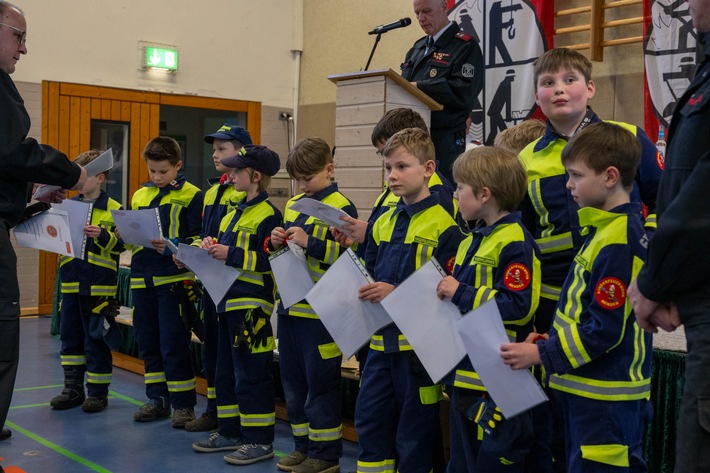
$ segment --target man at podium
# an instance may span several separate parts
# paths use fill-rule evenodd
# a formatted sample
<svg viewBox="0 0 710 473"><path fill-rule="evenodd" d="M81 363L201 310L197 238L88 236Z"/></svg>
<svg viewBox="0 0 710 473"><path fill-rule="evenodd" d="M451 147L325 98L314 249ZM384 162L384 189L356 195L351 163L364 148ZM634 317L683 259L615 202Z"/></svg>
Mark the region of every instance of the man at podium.
<svg viewBox="0 0 710 473"><path fill-rule="evenodd" d="M452 183L452 162L465 150L466 120L473 106L475 99L483 87L484 75L484 63L481 49L474 38L461 30L458 23L448 20L446 0L413 0L414 11L421 28L427 34L413 44L401 66L403 77L443 106L443 110L431 112L431 134L435 147L438 169Z"/></svg>

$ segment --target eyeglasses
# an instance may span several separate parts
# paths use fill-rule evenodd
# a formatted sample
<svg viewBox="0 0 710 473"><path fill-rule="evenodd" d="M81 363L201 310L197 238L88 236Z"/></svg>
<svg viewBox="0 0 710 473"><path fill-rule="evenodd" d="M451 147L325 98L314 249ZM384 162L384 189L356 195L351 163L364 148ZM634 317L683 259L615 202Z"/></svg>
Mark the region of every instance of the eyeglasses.
<svg viewBox="0 0 710 473"><path fill-rule="evenodd" d="M26 31L24 31L18 28L8 24L0 22L0 25L5 26L13 30L15 35L16 36L18 41L18 45L23 45L26 43L27 35Z"/></svg>

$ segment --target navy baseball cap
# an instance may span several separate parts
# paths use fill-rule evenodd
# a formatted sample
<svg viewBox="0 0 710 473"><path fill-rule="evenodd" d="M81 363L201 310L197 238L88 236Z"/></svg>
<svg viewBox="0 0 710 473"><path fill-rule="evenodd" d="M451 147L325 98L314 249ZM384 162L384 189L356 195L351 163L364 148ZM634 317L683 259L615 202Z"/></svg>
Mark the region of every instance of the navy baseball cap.
<svg viewBox="0 0 710 473"><path fill-rule="evenodd" d="M225 124L216 132L204 137L204 141L209 144L213 144L214 139L229 140L236 140L244 145L253 144L248 130L238 125Z"/></svg>
<svg viewBox="0 0 710 473"><path fill-rule="evenodd" d="M264 146L260 145L245 145L237 155L221 159L221 163L225 166L231 168L244 168L249 167L269 176L273 176L279 171L280 165L280 160L278 154Z"/></svg>

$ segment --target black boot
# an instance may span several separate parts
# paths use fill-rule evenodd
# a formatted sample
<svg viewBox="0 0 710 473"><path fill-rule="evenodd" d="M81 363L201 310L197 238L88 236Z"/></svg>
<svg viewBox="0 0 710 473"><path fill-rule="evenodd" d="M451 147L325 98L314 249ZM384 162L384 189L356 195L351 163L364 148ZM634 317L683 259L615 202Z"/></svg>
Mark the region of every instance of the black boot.
<svg viewBox="0 0 710 473"><path fill-rule="evenodd" d="M59 410L63 410L82 405L85 399L84 386L84 382L85 366L64 366L64 382L65 386L61 394L51 399L50 404L52 408Z"/></svg>

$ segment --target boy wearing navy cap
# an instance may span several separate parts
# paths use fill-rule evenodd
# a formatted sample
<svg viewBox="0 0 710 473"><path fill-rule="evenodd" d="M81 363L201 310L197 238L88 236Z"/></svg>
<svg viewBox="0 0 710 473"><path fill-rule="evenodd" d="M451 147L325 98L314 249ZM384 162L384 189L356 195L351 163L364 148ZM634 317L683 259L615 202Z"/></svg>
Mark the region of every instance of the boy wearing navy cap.
<svg viewBox="0 0 710 473"><path fill-rule="evenodd" d="M272 230L281 224L282 214L269 200L266 192L272 176L280 169L279 155L263 146L247 145L234 156L222 159L221 163L230 169L229 180L236 191L246 193L235 209L222 219L217 237L206 236L201 244L214 258L240 270L241 274L218 305L216 394L219 428L207 440L194 443L192 448L199 452L234 451L223 458L229 463L239 465L251 464L274 456L273 447L275 417L274 396L274 383L272 367L275 344L269 317L274 307L275 284L269 265L267 248Z"/></svg>
<svg viewBox="0 0 710 473"><path fill-rule="evenodd" d="M247 195L243 192L236 191L228 178L228 168L221 163L221 159L236 155L241 150L243 146L253 144L249 132L243 127L231 124L224 124L215 132L204 137L205 143L211 144L213 149L212 159L216 170L221 173L221 177L208 179L210 187L205 193L201 239L208 237L216 238L222 218L231 210ZM215 389L215 376L217 353L217 319L215 303L205 291L202 299L204 334L204 338L202 346L202 365L207 384L207 405L206 412L200 417L184 425L185 429L192 432L205 431L211 431L217 428L218 420Z"/></svg>

